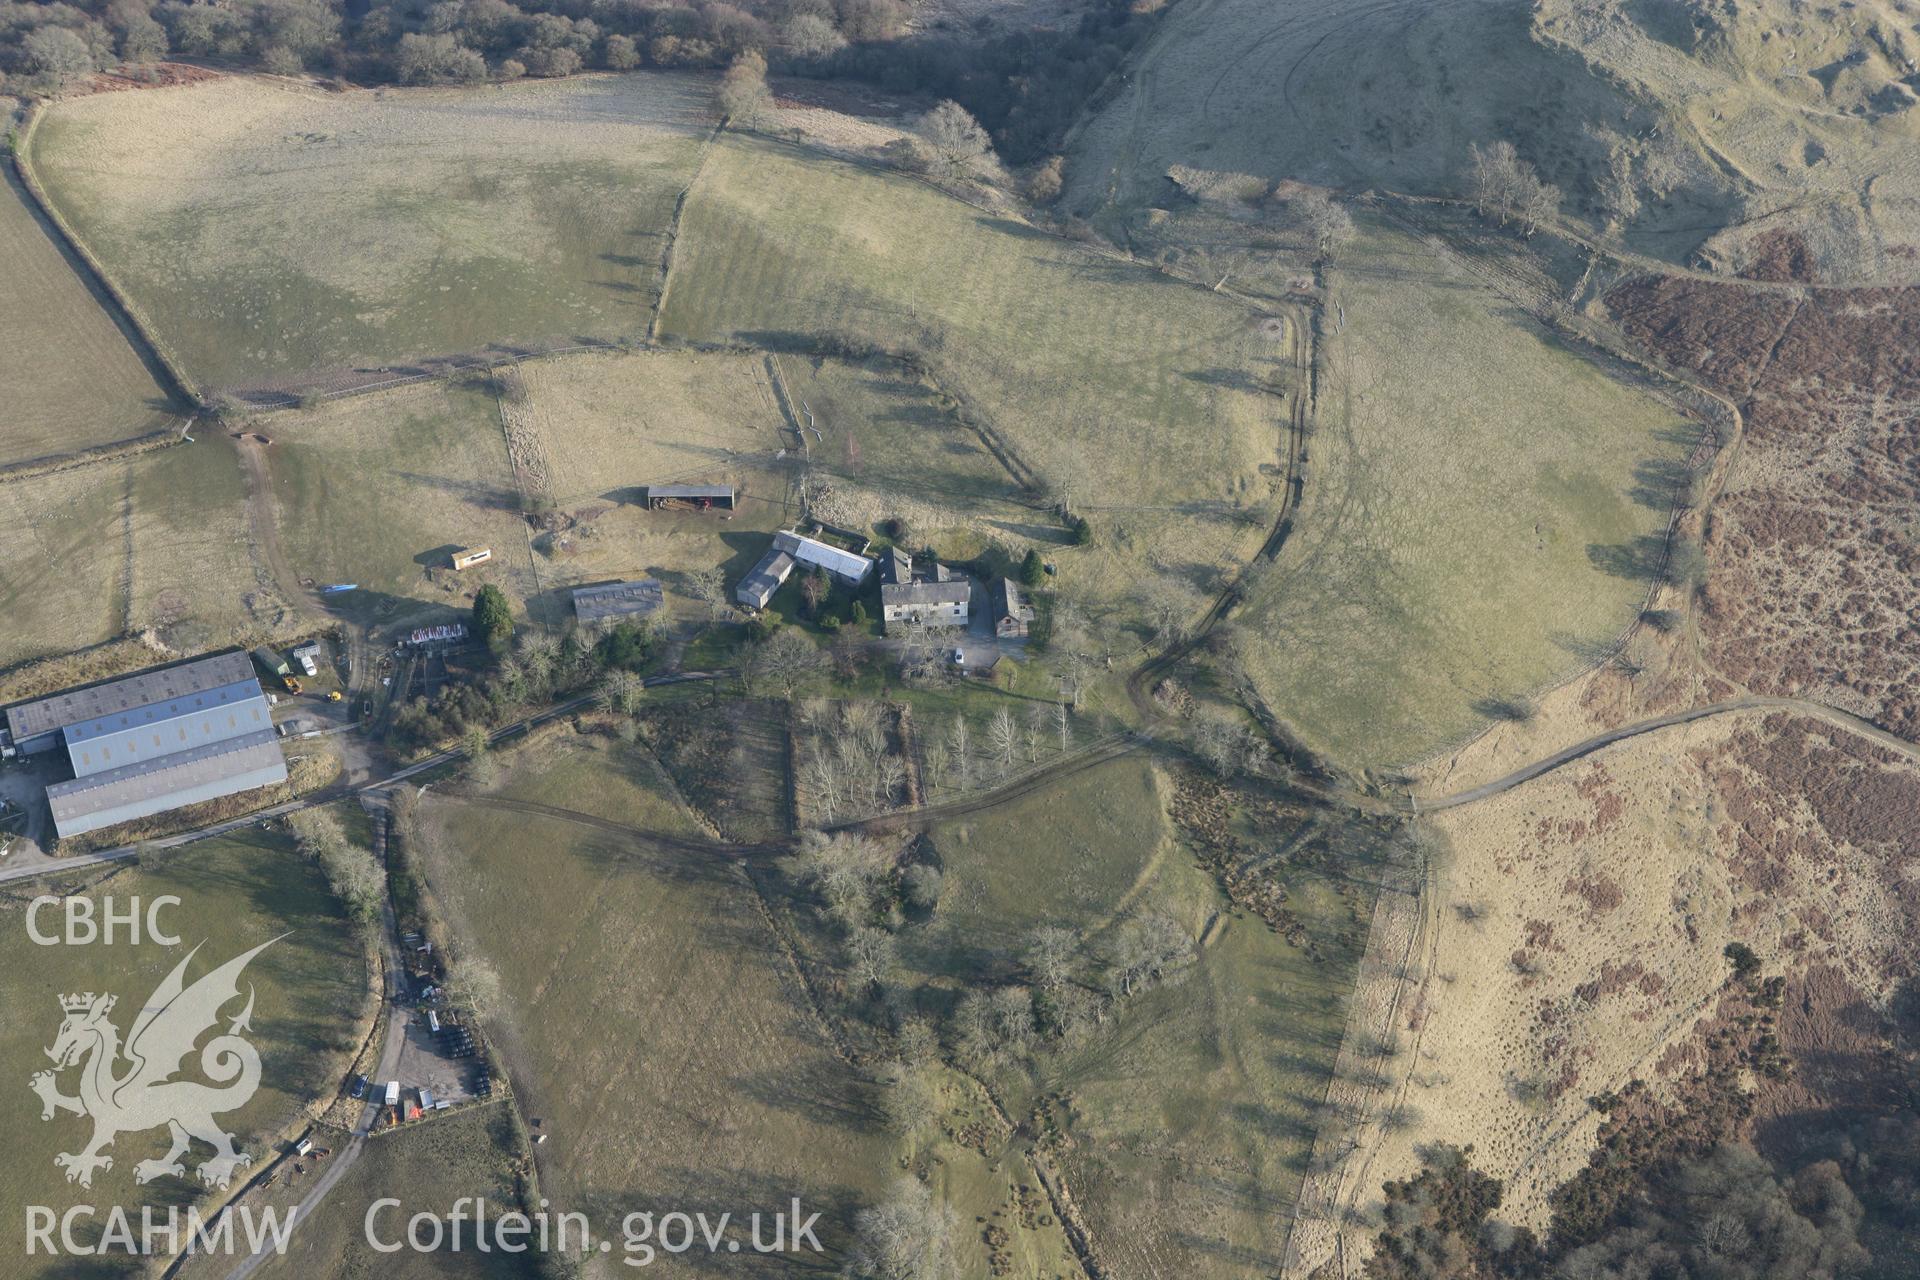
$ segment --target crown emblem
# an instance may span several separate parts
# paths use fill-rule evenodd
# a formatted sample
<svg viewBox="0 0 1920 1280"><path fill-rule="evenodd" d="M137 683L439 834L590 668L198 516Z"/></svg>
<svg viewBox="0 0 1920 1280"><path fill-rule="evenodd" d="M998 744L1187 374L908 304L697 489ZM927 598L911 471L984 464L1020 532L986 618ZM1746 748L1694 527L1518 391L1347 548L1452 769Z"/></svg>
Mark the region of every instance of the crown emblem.
<svg viewBox="0 0 1920 1280"><path fill-rule="evenodd" d="M68 994L59 998L63 1010L68 1013L85 1012L93 1008L96 998L95 993L89 992L81 994ZM103 997L101 1012L105 1013L113 1009L114 997Z"/></svg>

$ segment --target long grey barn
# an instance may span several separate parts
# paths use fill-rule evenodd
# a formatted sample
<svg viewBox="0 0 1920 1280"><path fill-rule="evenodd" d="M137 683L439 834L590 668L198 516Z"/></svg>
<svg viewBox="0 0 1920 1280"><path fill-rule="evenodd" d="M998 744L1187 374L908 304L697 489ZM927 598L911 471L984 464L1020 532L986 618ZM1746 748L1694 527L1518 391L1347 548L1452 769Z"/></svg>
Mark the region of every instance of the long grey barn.
<svg viewBox="0 0 1920 1280"><path fill-rule="evenodd" d="M146 671L91 686L67 691L11 707L6 711L11 742L24 754L53 749L61 744L64 727L254 679L254 669L246 652L236 650L168 667Z"/></svg>
<svg viewBox="0 0 1920 1280"><path fill-rule="evenodd" d="M661 608L664 602L663 585L653 578L576 588L571 592L577 616L582 623L591 624L628 616L651 614Z"/></svg>
<svg viewBox="0 0 1920 1280"><path fill-rule="evenodd" d="M235 651L63 693L8 709L9 736L23 752L40 752L64 744L75 778L48 786L47 794L58 834L63 838L286 780L287 772L273 725L270 706L246 653Z"/></svg>
<svg viewBox="0 0 1920 1280"><path fill-rule="evenodd" d="M58 834L65 838L193 804L285 781L288 773L274 730L268 729L81 777L47 787L47 794Z"/></svg>

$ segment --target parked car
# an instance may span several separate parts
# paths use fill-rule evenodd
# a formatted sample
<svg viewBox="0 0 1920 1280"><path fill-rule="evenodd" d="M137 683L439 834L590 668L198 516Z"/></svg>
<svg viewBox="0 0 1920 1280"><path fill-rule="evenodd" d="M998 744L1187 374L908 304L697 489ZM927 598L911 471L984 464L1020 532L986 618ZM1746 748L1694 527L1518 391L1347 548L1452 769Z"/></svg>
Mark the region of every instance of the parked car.
<svg viewBox="0 0 1920 1280"><path fill-rule="evenodd" d="M365 1096L369 1083L368 1079L363 1075L357 1074L352 1077L349 1093L352 1099L358 1100Z"/></svg>
<svg viewBox="0 0 1920 1280"><path fill-rule="evenodd" d="M959 666L965 666L965 653L963 648L957 647L951 651L951 660L954 665Z"/></svg>

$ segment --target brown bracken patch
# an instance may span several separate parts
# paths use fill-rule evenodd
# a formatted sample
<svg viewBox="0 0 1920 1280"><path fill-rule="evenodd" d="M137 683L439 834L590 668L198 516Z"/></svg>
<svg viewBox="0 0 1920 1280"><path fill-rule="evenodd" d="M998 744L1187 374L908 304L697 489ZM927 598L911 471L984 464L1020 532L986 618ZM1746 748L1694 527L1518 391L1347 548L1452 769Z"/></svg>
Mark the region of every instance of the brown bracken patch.
<svg viewBox="0 0 1920 1280"><path fill-rule="evenodd" d="M186 85L221 78L222 73L206 68L181 63L163 62L150 65L140 72L107 71L94 74L81 91L85 93L121 92Z"/></svg>
<svg viewBox="0 0 1920 1280"><path fill-rule="evenodd" d="M1708 562L1702 625L1709 661L1726 677L1757 692L1818 698L1858 712L1905 737L1920 737L1920 289L1811 290L1806 296L1677 278L1639 278L1613 289L1606 301L1629 335L1672 365L1698 373L1739 403L1746 423L1745 440L1726 491L1715 501L1706 539Z"/></svg>

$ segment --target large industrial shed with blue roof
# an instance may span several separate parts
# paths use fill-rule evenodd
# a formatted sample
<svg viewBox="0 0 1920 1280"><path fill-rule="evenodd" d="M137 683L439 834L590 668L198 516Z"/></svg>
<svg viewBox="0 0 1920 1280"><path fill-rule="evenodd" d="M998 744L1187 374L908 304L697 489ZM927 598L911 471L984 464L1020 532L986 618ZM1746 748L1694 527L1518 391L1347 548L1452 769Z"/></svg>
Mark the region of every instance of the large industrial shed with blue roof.
<svg viewBox="0 0 1920 1280"><path fill-rule="evenodd" d="M270 705L246 653L232 651L18 704L7 711L8 737L24 755L64 747L75 778L46 788L57 834L64 838L287 780L287 772L272 721Z"/></svg>

